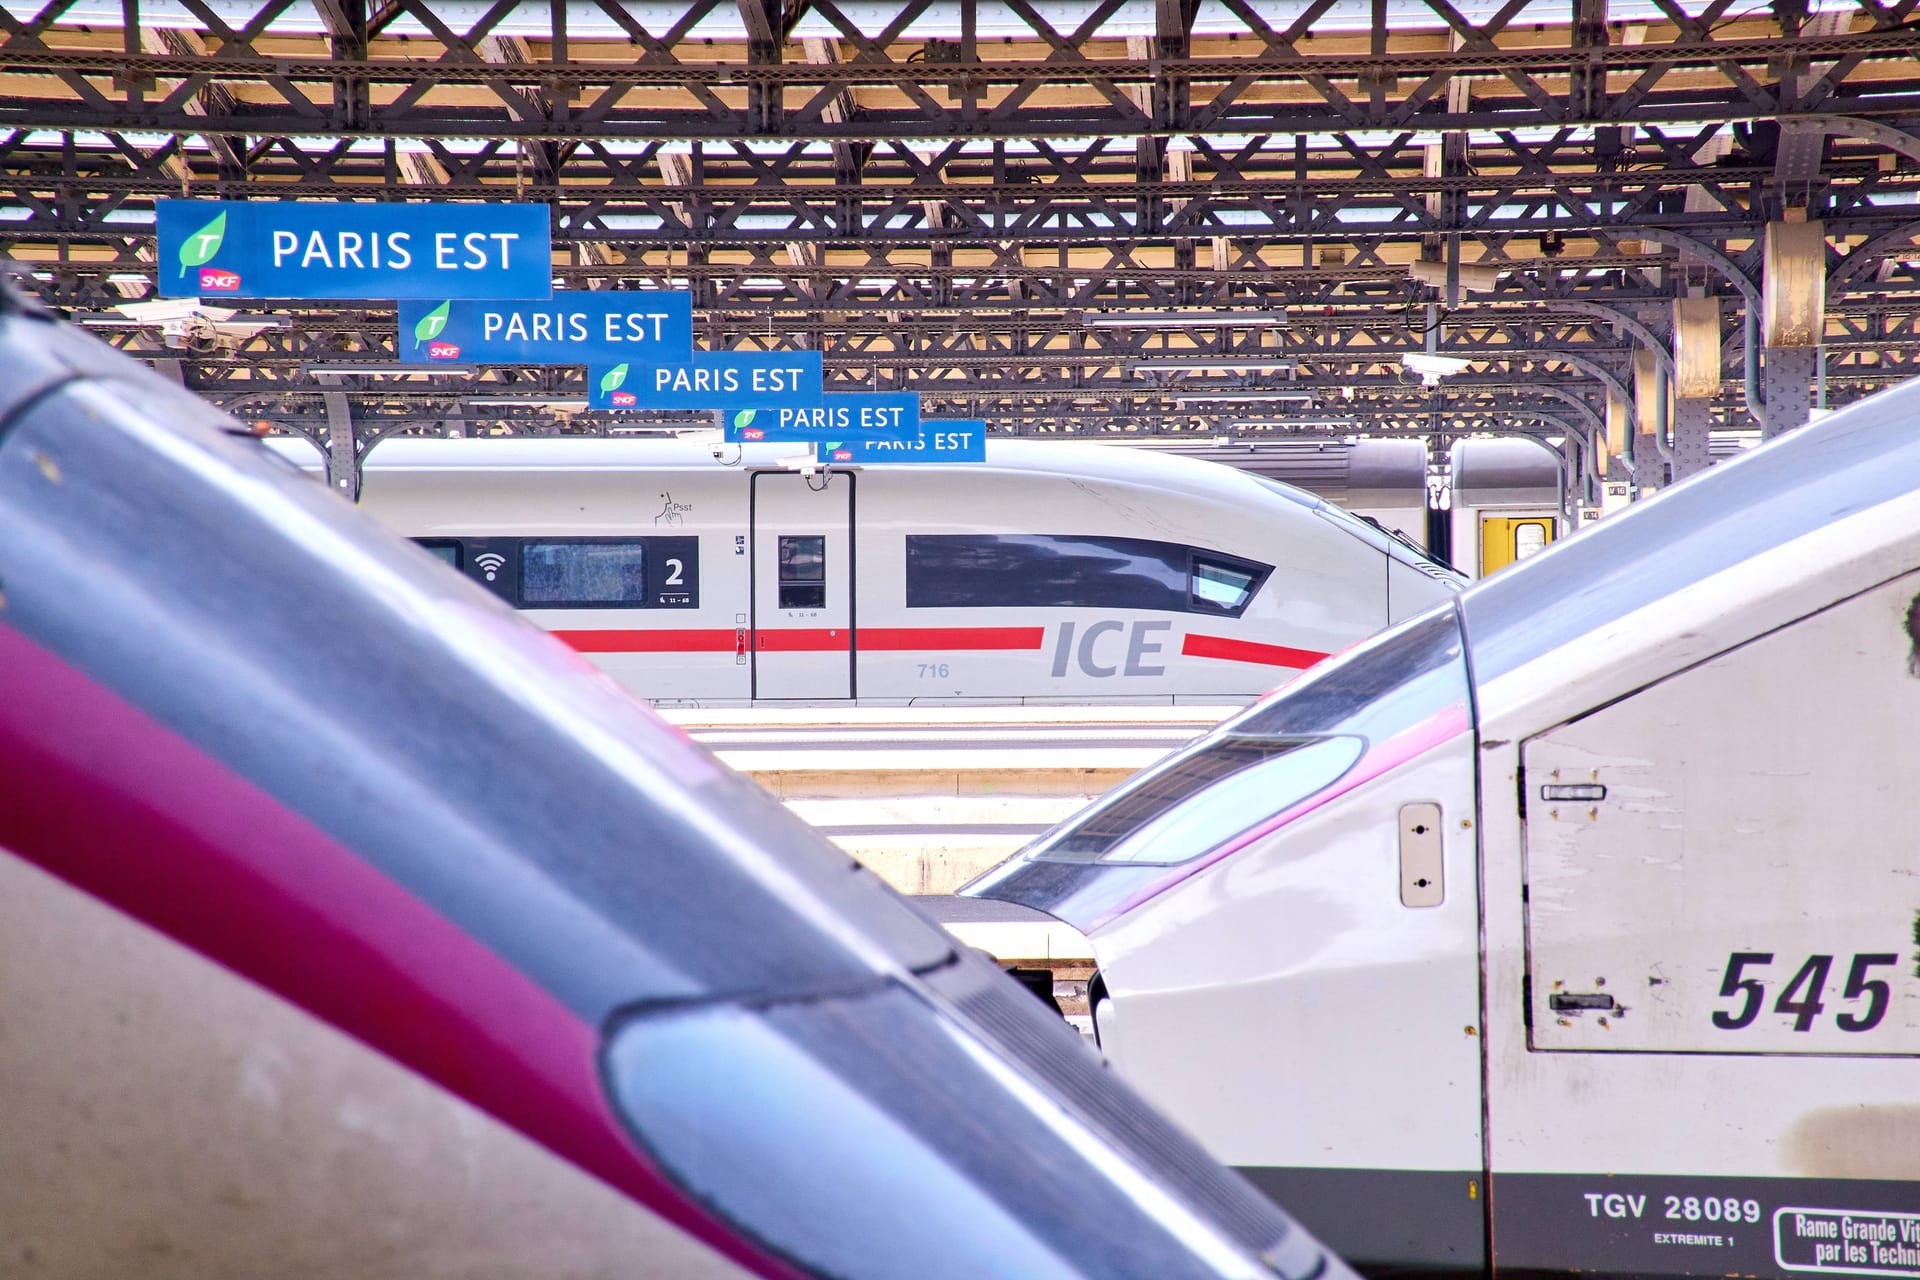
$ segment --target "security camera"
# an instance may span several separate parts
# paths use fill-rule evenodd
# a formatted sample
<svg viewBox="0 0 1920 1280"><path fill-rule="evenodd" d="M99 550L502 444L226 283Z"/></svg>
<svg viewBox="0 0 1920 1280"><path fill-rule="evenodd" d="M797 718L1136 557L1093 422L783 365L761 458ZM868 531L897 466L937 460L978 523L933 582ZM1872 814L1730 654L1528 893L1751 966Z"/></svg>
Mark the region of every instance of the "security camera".
<svg viewBox="0 0 1920 1280"><path fill-rule="evenodd" d="M717 460L724 460L730 447L724 439L717 439L709 442L709 453Z"/></svg>
<svg viewBox="0 0 1920 1280"><path fill-rule="evenodd" d="M161 327L163 343L167 347L186 350L194 354L211 355L225 345L230 351L236 344L230 341L223 343L223 335L219 326L212 318L200 313L194 313L177 320L167 321Z"/></svg>

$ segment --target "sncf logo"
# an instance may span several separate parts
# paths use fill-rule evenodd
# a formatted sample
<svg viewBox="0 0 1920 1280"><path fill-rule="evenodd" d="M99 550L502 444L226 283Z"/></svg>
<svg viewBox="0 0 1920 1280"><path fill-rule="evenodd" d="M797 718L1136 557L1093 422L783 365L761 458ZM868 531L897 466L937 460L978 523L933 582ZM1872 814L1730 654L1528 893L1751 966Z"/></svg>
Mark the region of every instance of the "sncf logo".
<svg viewBox="0 0 1920 1280"><path fill-rule="evenodd" d="M238 273L224 269L209 267L202 267L199 277L199 289L204 292L228 292L237 291L241 284L241 277Z"/></svg>
<svg viewBox="0 0 1920 1280"><path fill-rule="evenodd" d="M742 438L747 441L761 441L765 439L765 434L764 430L757 428L746 428L742 430Z"/></svg>
<svg viewBox="0 0 1920 1280"><path fill-rule="evenodd" d="M636 393L620 391L616 391L611 394L610 401L615 408L625 407L634 407L637 403Z"/></svg>
<svg viewBox="0 0 1920 1280"><path fill-rule="evenodd" d="M459 358L462 349L458 344L434 341L428 344L428 359L433 360L450 360Z"/></svg>
<svg viewBox="0 0 1920 1280"><path fill-rule="evenodd" d="M831 460L837 462L850 462L854 459L852 451L844 449L836 449L831 451Z"/></svg>

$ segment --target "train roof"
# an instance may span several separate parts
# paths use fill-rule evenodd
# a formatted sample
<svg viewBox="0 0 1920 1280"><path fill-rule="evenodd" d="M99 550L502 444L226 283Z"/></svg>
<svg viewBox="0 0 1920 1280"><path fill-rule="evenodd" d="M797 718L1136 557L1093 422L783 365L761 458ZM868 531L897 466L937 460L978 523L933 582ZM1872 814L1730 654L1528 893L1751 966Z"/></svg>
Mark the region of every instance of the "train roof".
<svg viewBox="0 0 1920 1280"><path fill-rule="evenodd" d="M988 438L985 462L912 467L915 472L1057 475L1077 481L1104 481L1193 496L1271 513L1291 508L1318 515L1390 557L1408 563L1426 575L1458 586L1463 580L1413 545L1305 490L1224 464L1116 443ZM783 468L812 447L798 442L741 444L723 460L715 455L715 434L706 432L674 437L553 437L395 438L383 442L366 456L365 473L490 471L563 472L568 471L669 470L714 474ZM287 437L267 441L280 455L309 468L319 466L319 452ZM892 470L887 464L865 464L857 469Z"/></svg>
<svg viewBox="0 0 1920 1280"><path fill-rule="evenodd" d="M1643 608L1696 591L1716 577L1920 489L1920 378L1844 407L1826 419L1724 463L1469 588L1458 599L1477 680L1481 684L1613 627ZM1915 539L1916 525L1905 520L1855 528L1819 564L1818 573L1793 564L1761 576L1762 590L1798 583L1804 588L1793 603L1810 611L1871 583L1852 584L1845 566L1861 562L1873 570L1872 552ZM1892 573L1912 566L1905 558Z"/></svg>
<svg viewBox="0 0 1920 1280"><path fill-rule="evenodd" d="M1498 438L1456 441L1450 451L1454 500L1459 505L1478 506L1530 503L1559 506L1564 481L1559 455L1537 439Z"/></svg>
<svg viewBox="0 0 1920 1280"><path fill-rule="evenodd" d="M367 471L496 469L557 470L678 469L713 472L780 468L785 460L811 452L811 445L791 442L742 444L723 461L714 457L714 436L709 432L672 437L641 438L553 437L396 438L383 442L366 456ZM1268 491L1231 466L1124 446L1084 441L1051 441L988 437L986 462L943 464L941 470L974 473L989 470L1058 474L1209 492L1231 491L1256 499ZM1320 500L1296 490L1299 505L1317 506ZM861 469L889 469L886 464L862 464Z"/></svg>

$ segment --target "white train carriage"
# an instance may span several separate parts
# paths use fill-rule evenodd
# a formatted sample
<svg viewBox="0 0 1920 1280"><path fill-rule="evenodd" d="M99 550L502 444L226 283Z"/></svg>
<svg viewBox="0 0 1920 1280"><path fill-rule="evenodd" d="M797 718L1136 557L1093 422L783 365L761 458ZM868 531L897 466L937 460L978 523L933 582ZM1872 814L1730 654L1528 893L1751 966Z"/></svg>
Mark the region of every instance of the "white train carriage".
<svg viewBox="0 0 1920 1280"><path fill-rule="evenodd" d="M1472 578L1483 578L1511 564L1533 557L1557 539L1565 527L1565 477L1557 456L1533 441L1517 437L1457 441L1451 449L1452 495L1450 540L1452 562Z"/></svg>
<svg viewBox="0 0 1920 1280"><path fill-rule="evenodd" d="M1418 439L1223 439L1218 442L1158 445L1166 452L1224 464L1306 490L1422 549L1428 549L1427 444ZM1552 460L1541 454L1542 461L1550 466Z"/></svg>
<svg viewBox="0 0 1920 1280"><path fill-rule="evenodd" d="M1507 437L1458 440L1448 450L1453 485L1446 510L1428 511L1427 443L1416 439L1241 439L1216 443L1163 445L1168 452L1222 463L1309 491L1425 550L1444 554L1469 578L1479 578L1538 553L1565 531L1567 498L1564 470L1555 454L1534 440Z"/></svg>
<svg viewBox="0 0 1920 1280"><path fill-rule="evenodd" d="M701 440L407 440L381 444L366 464L361 501L374 516L486 584L640 694L659 702L717 705L763 701L961 704L972 702L1214 702L1250 699L1397 620L1451 597L1459 576L1313 496L1202 462L1068 442L990 441L985 464L874 467L807 474L778 465L793 445L723 450Z"/></svg>
<svg viewBox="0 0 1920 1280"><path fill-rule="evenodd" d="M1920 383L1860 403L1582 532L1314 672L1113 792L965 891L1042 910L1085 931L1099 966L1092 996L1100 1045L1119 1072L1368 1271L1533 1276L1920 1276L1920 852L1911 811L1920 742Z"/></svg>

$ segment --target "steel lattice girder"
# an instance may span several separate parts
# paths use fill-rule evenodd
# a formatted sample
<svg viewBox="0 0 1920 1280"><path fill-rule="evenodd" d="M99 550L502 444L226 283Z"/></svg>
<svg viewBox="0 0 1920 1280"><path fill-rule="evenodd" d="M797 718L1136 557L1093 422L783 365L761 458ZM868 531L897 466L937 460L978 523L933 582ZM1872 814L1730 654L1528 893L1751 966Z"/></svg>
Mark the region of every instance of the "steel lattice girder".
<svg viewBox="0 0 1920 1280"><path fill-rule="evenodd" d="M934 8L929 0L909 0L882 34L866 33L825 0L807 6L851 58L789 59L787 32L762 19L716 61L692 33L719 8L718 0L697 0L660 34L615 0L580 7L603 37L541 23L507 39L544 45L545 57L494 57L515 5L497 4L461 31L425 0L397 0L376 14L346 3L323 7L333 30L290 41L283 35L292 0L268 0L237 30L196 0L187 6L206 26L202 48L154 47L130 31L118 50L64 38L67 0L54 0L28 23L0 15L0 60L24 86L9 88L0 123L59 129L89 128L115 108L119 128L252 136L362 130L407 137L811 137L859 141L957 136L1120 137L1173 132L1300 133L1326 128L1497 128L1634 123L1652 109L1666 119L1714 121L1818 109L1883 114L1915 90L1899 60L1911 51L1910 0L1862 6L1868 29L1834 33L1725 22L1726 0L1690 12L1665 2L1670 39L1614 43L1590 23L1566 29L1563 41L1533 47L1505 29L1525 8L1512 4L1485 22L1471 23L1444 0L1428 0L1434 31L1450 34L1458 48L1421 48L1379 33L1366 47L1317 35L1333 0L1313 0L1276 31L1244 0L1226 0L1239 31L1206 35L1162 27L1157 51L1143 58L1100 32L1111 2L1075 30L1061 31L1031 5L1009 6L1023 21L1021 47L990 58L965 36L942 58L899 34ZM1475 80L1473 101L1456 109L1445 89L1454 76ZM215 109L198 95L213 80L243 90ZM404 45L390 33L408 23L426 38ZM1187 20L1175 5L1162 8L1162 24Z"/></svg>
<svg viewBox="0 0 1920 1280"><path fill-rule="evenodd" d="M1917 0L1864 1L1851 21L1735 16L1727 3L1656 2L1663 20L1508 30L1530 14L1518 3L1481 22L1433 0L1431 31L1325 32L1332 0L1306 0L1278 31L1244 0L1222 0L1237 32L1191 31L1192 5L1162 4L1150 43L1106 35L1111 0L1074 32L1021 5L1012 41L935 46L901 34L940 6L909 0L882 32L861 31L832 3L740 7L740 33L709 43L695 31L734 12L703 0L653 32L617 0L519 10L503 1L463 28L427 0L320 0L326 31L288 33L288 0L270 0L230 26L200 0L182 0L203 29L122 28L117 49L58 0L28 21L0 13L1 181L14 214L0 245L35 264L56 302L94 311L143 292L150 247L134 229L156 195L542 199L552 202L566 283L692 286L706 344L727 347L765 335L824 350L832 367L868 375L916 361L923 383L1042 390L1114 381L1119 361L1150 354L1322 353L1302 374L1386 368L1416 334L1411 312L1434 295L1407 279L1407 263L1458 239L1468 264L1503 271L1499 286L1451 314L1447 350L1492 357L1517 343L1555 342L1616 363L1622 332L1663 344L1667 300L1683 286L1727 295L1727 373L1738 380L1738 297L1756 292L1759 226L1794 204L1825 220L1834 259L1828 314L1838 368L1902 366L1919 165L1888 161L1920 152L1920 36L1904 28ZM292 330L247 345L248 372L194 360L195 382L303 381L299 361L382 350L392 337L380 312L347 322L299 310ZM1087 312L1195 307L1291 308L1286 332L1088 330ZM1813 178L1784 181L1777 127L1812 112L1873 119L1830 129Z"/></svg>
<svg viewBox="0 0 1920 1280"><path fill-rule="evenodd" d="M1480 238L1594 235L1656 226L1708 236L1739 233L1781 207L1770 130L1712 166L1691 162L1705 142L1700 130L1636 129L1634 143L1598 156L1594 139L1564 131L1524 141L1505 132L1471 139L1456 173L1424 173L1433 135L1406 129L1301 153L1287 138L1259 137L1234 150L1189 137L1180 180L1142 171L1136 148L1102 140L1071 152L1044 141L1023 149L1005 141L954 143L927 162L900 143L871 148L851 167L823 143L793 143L772 154L735 142L670 152L657 142L625 157L598 143L570 146L542 159L542 178L526 184L522 150L496 141L465 157L441 147L403 152L391 141L261 138L245 146L237 176L208 147L176 137L143 147L115 120L64 128L97 130L101 142L82 153L57 131L20 129L0 139L0 186L25 214L7 234L111 243L158 198L183 194L288 198L412 197L423 194L418 174L431 170L434 199L500 199L509 193L554 203L556 242L610 247L626 254L689 248L936 246L974 255L956 267L992 265L995 246L1162 242L1287 238L1298 246L1362 246L1445 233ZM1870 142L1834 142L1815 185L1823 209L1841 234L1873 235L1889 228L1920 193L1920 165L1885 166L1889 151ZM1241 250L1218 270L1268 265ZM1920 113L1901 126L1920 133Z"/></svg>

